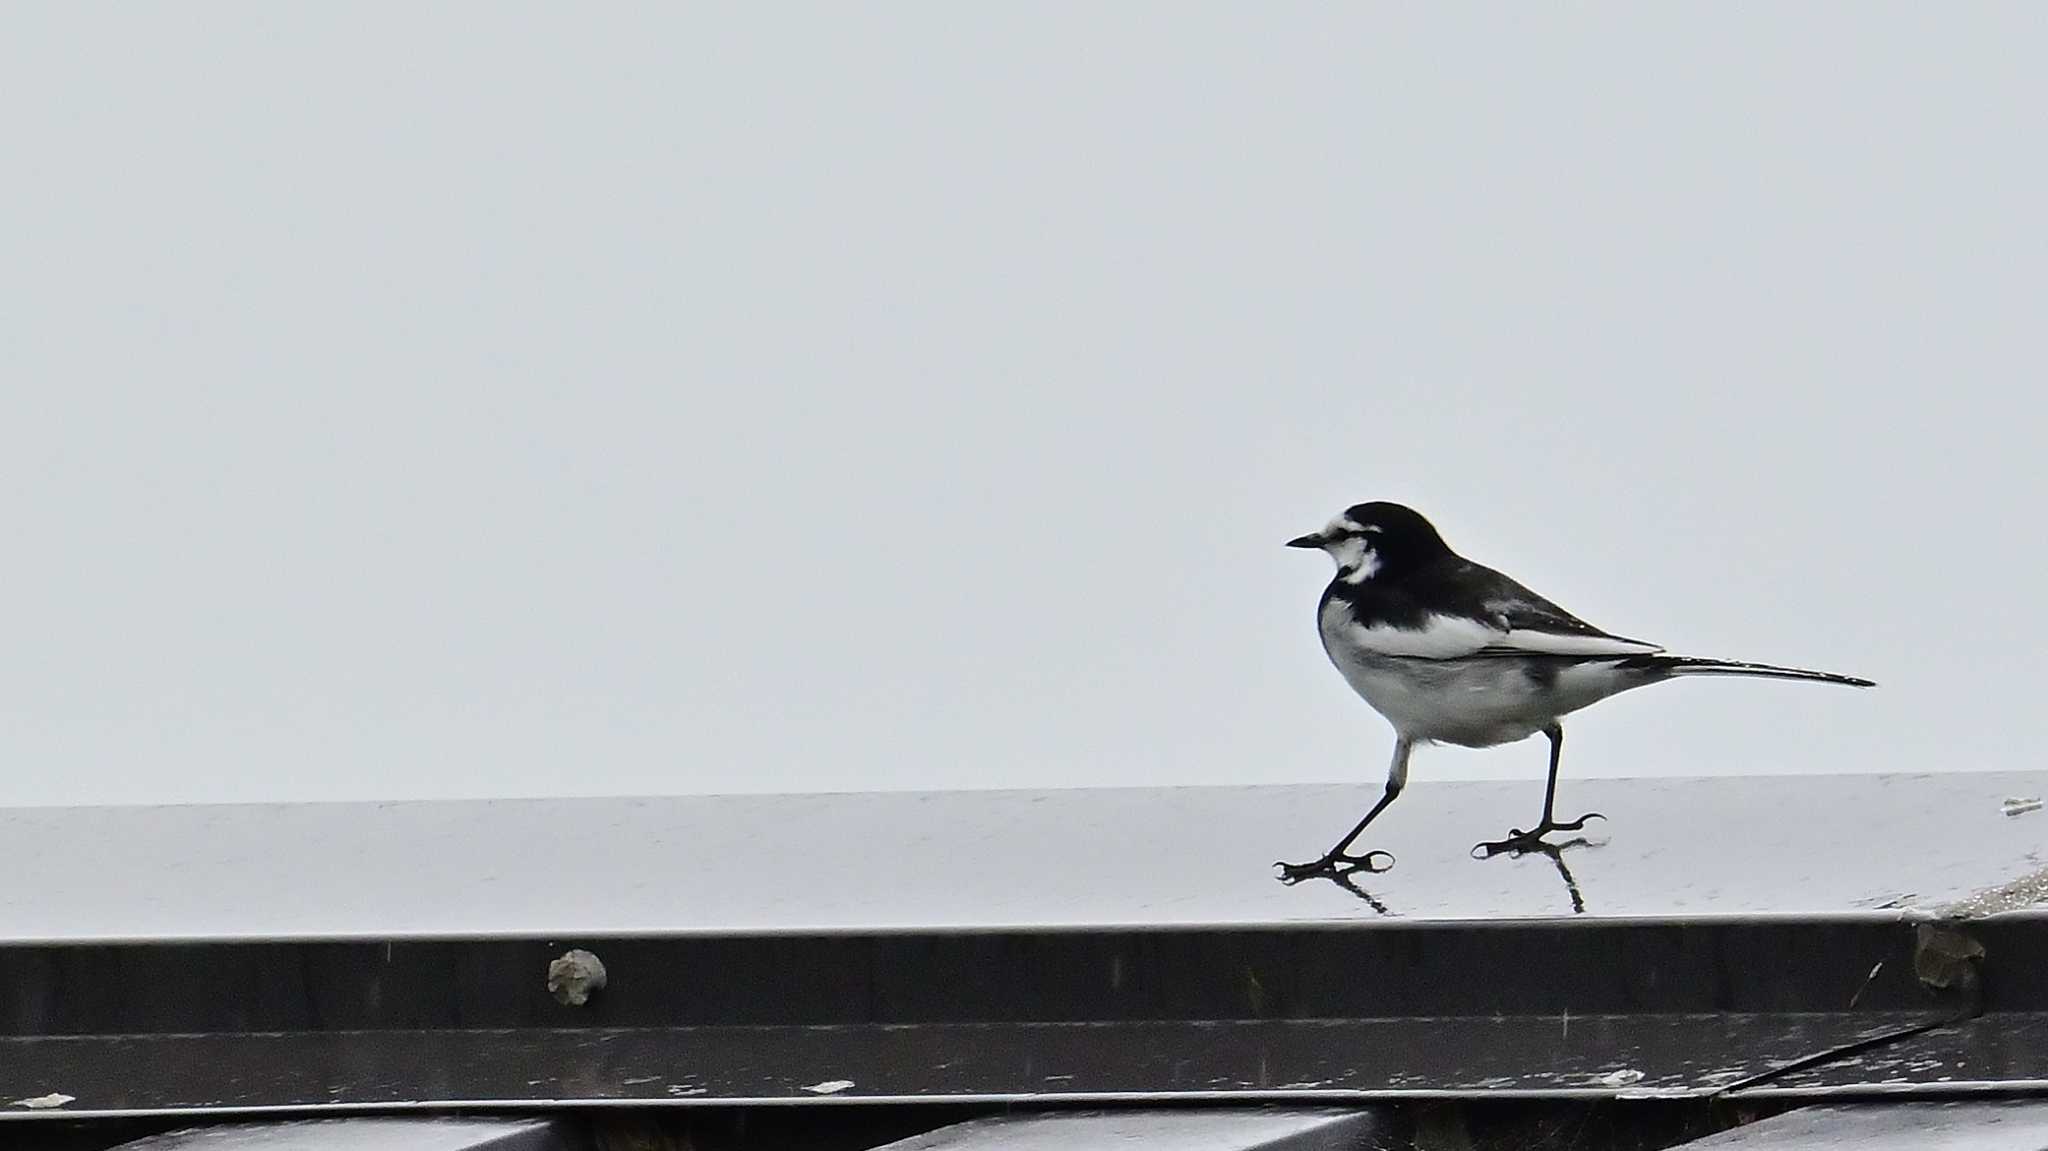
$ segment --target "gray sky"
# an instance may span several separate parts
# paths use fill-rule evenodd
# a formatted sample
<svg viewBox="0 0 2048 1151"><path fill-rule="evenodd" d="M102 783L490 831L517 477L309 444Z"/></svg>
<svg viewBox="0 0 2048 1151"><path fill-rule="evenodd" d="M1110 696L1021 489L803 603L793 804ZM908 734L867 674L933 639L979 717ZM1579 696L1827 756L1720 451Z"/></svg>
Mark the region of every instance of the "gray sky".
<svg viewBox="0 0 2048 1151"><path fill-rule="evenodd" d="M2030 768L2046 657L2031 626L2048 560L2040 529L2048 8L2013 4L1582 7L1047 5L14 5L1 20L0 499L7 611L0 667L0 803L1358 780L1376 789L1391 737L1324 662L1311 621L1328 562L1280 545L1355 500L1401 498L1433 517L1451 541L1602 626L1700 654L1806 664L1880 679L1871 694L1779 683L1681 682L1603 702L1569 725L1570 774ZM1541 741L1481 752L1425 749L1414 776L1541 775Z"/></svg>

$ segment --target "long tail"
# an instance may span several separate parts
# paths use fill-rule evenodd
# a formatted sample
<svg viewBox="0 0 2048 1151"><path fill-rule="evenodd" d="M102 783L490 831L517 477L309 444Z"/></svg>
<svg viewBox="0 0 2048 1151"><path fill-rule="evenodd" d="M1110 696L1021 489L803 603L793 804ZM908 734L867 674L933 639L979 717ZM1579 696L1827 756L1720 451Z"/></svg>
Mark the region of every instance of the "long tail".
<svg viewBox="0 0 2048 1151"><path fill-rule="evenodd" d="M1694 675L1722 675L1822 682L1864 688L1877 686L1871 680L1833 673L1755 663L1656 654L1632 657L1619 662L1618 666L1625 669L1646 671L1669 676Z"/></svg>

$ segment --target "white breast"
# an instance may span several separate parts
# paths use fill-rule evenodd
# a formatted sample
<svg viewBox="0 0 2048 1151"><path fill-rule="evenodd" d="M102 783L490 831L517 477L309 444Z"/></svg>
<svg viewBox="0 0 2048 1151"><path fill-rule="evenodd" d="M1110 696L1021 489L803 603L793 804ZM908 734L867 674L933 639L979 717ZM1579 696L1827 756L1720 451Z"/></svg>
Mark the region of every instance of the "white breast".
<svg viewBox="0 0 2048 1151"><path fill-rule="evenodd" d="M1481 748L1527 738L1562 716L1622 690L1650 681L1643 674L1618 670L1615 661L1580 662L1543 654L1431 657L1420 653L1427 647L1420 639L1406 645L1360 642L1360 632L1341 603L1333 600L1324 610L1321 628L1326 652L1349 685L1405 737ZM1375 642L1391 638L1383 629L1373 629Z"/></svg>

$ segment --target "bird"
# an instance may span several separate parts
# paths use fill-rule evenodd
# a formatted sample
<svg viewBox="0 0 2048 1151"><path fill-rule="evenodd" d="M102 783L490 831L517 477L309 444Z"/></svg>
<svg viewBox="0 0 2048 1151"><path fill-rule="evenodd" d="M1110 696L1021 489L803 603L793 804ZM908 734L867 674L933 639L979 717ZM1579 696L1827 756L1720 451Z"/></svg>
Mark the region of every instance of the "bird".
<svg viewBox="0 0 2048 1151"><path fill-rule="evenodd" d="M1276 864L1285 882L1351 870L1385 871L1395 860L1383 850L1348 855L1348 849L1405 788L1411 754L1422 743L1488 748L1544 734L1549 744L1548 774L1541 818L1532 827L1474 847L1476 856L1556 850L1545 835L1582 829L1598 812L1560 822L1554 810L1563 739L1562 717L1618 693L1684 676L1741 676L1874 688L1872 680L1799 668L1670 654L1659 645L1606 632L1580 619L1506 575L1457 554L1424 515L1399 503L1376 501L1352 505L1317 531L1288 540L1286 547L1323 550L1337 567L1317 606L1317 626L1325 653L1350 687L1394 727L1395 741L1384 794L1344 837L1317 861Z"/></svg>

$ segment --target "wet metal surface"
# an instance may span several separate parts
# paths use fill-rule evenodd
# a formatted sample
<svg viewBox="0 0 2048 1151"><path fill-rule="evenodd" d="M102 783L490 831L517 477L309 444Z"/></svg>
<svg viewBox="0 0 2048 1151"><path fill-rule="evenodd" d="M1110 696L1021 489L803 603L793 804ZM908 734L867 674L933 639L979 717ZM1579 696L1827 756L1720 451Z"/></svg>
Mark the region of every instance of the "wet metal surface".
<svg viewBox="0 0 2048 1151"><path fill-rule="evenodd" d="M2033 1101L1870 1104L1850 1106L1814 1106L1794 1111L1684 1145L1682 1151L2048 1151L2048 1103Z"/></svg>
<svg viewBox="0 0 2048 1151"><path fill-rule="evenodd" d="M0 810L9 879L0 889L0 940L719 933L1278 924L1377 920L1458 921L1562 917L1802 917L2025 908L2048 893L2048 810L2005 815L2006 798L2048 794L2048 772L1953 775L1566 781L1559 802L1606 812L1586 845L1548 856L1472 860L1469 846L1531 820L1541 782L1417 783L1376 827L1372 844L1399 857L1393 872L1284 886L1273 880L1272 861L1316 856L1378 795L1378 781L1336 786L84 809Z"/></svg>
<svg viewBox="0 0 2048 1151"><path fill-rule="evenodd" d="M952 1125L884 1146L880 1151L1099 1151L1110 1148L1131 1151L1385 1151L1400 1145L1387 1117L1370 1110L1298 1109L1161 1110L1139 1109L1004 1115Z"/></svg>
<svg viewBox="0 0 2048 1151"><path fill-rule="evenodd" d="M585 1142L565 1122L543 1119L350 1118L229 1124L169 1132L124 1144L116 1151L582 1151Z"/></svg>
<svg viewBox="0 0 2048 1151"><path fill-rule="evenodd" d="M1324 1101L1496 1093L1603 1098L1992 1090L2048 1082L2048 912L2030 897L2048 814L2004 815L2004 798L2048 792L2048 776L1607 781L1573 797L1614 817L1613 840L1548 857L1470 859L1470 840L1501 831L1532 789L1491 783L1424 787L1381 845L1400 854L1398 870L1357 884L1275 882L1269 864L1345 822L1358 789L1295 788L9 812L0 815L0 841L18 866L0 900L0 1118L304 1109L672 1104L1151 1100ZM1998 914L1937 927L1928 918L1961 908ZM593 978L565 983L566 959Z"/></svg>
<svg viewBox="0 0 2048 1151"><path fill-rule="evenodd" d="M388 1106L429 1100L475 1107L605 1102L720 1103L1241 1098L1250 1099L1357 1099L1481 1093L1653 1098L1699 1096L1811 1053L1887 1030L1899 1017L1672 1016L1586 1019L1237 1021L526 1031L481 1030L0 1040L0 1064L77 1092L71 1114L267 1107Z"/></svg>
<svg viewBox="0 0 2048 1151"><path fill-rule="evenodd" d="M1821 1096L1847 1094L1863 1097L1891 1094L1917 1094L2024 1089L2048 1093L2048 1012L2013 1012L1963 1022L1915 1036L1843 1060L1781 1076L1771 1083L1772 1094Z"/></svg>

